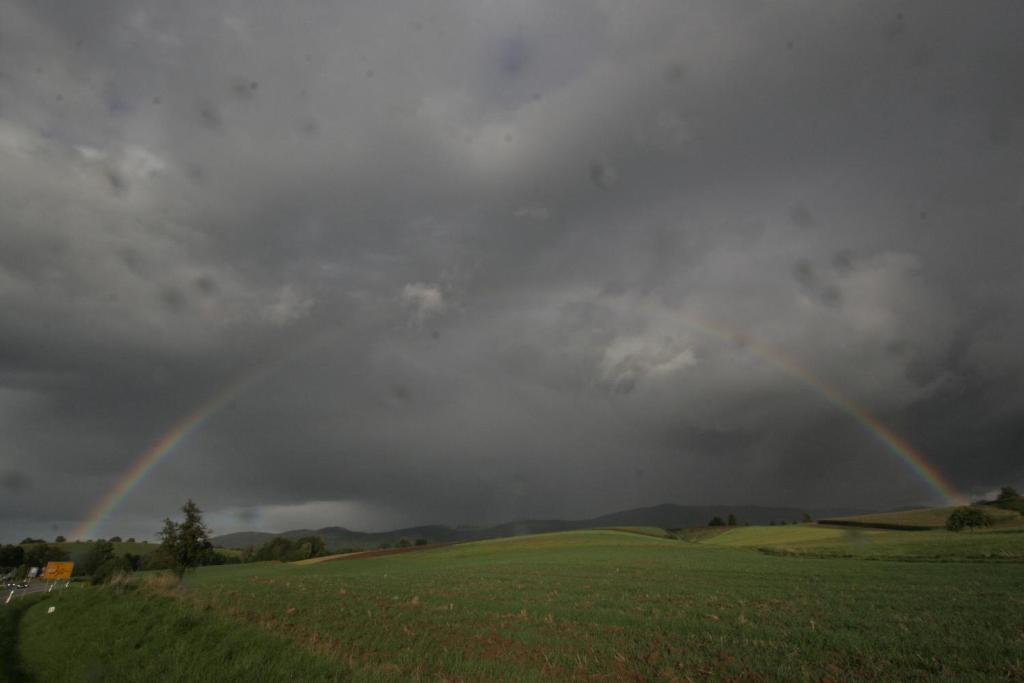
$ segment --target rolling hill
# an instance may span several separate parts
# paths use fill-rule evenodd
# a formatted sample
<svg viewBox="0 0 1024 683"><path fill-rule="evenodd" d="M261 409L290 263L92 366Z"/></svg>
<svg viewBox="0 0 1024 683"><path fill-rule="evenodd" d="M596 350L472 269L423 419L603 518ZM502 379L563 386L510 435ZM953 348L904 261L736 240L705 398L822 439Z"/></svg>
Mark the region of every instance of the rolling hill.
<svg viewBox="0 0 1024 683"><path fill-rule="evenodd" d="M819 524L901 530L924 530L944 528L948 517L957 508L951 507L915 509L850 516L839 516L819 519ZM983 510L995 526L1011 525L1021 518L1021 514L1014 510L985 505Z"/></svg>
<svg viewBox="0 0 1024 683"><path fill-rule="evenodd" d="M310 535L322 536L330 549L375 547L383 543L393 544L401 539L425 539L433 543L481 540L550 532L611 527L645 527L678 528L702 526L715 516L725 519L730 514L735 514L740 524L766 524L770 522L801 522L805 511L814 517L855 515L864 511L846 509L810 510L782 507L716 505L712 506L689 506L669 504L621 511L583 520L521 520L488 527L454 527L439 525L418 526L381 532L360 532L337 526L314 529L298 529L276 533L255 531L226 534L212 538L215 545L225 548L240 548L259 545L279 535L293 540Z"/></svg>

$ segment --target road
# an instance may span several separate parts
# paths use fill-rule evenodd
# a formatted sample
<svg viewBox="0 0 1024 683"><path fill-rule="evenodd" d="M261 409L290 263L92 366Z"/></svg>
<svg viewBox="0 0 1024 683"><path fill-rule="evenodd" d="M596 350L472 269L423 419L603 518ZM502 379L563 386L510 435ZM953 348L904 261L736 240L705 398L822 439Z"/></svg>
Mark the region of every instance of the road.
<svg viewBox="0 0 1024 683"><path fill-rule="evenodd" d="M36 593L45 592L49 589L49 584L41 581L32 581L27 588L15 589L12 597L10 603L6 602L11 594L11 588L6 588L0 589L0 604L11 604L19 598L28 595ZM55 586L53 590L60 590L63 586L63 581Z"/></svg>

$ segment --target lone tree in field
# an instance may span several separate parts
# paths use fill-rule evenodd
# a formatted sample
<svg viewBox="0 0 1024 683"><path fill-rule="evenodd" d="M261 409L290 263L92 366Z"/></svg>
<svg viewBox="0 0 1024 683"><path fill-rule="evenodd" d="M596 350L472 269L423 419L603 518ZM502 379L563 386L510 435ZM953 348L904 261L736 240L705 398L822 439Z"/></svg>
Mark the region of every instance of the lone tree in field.
<svg viewBox="0 0 1024 683"><path fill-rule="evenodd" d="M726 526L726 523L719 516L715 516L709 521L709 526L715 527Z"/></svg>
<svg viewBox="0 0 1024 683"><path fill-rule="evenodd" d="M733 527L737 525L737 520L734 514L730 513L728 516L727 521L727 525L731 527Z"/></svg>
<svg viewBox="0 0 1024 683"><path fill-rule="evenodd" d="M201 510L190 498L182 508L185 518L181 523L176 523L169 518L164 520L164 526L159 535L161 542L161 550L168 560L172 571L180 577L187 571L199 566L212 553L212 544L209 539L209 530L202 521Z"/></svg>
<svg viewBox="0 0 1024 683"><path fill-rule="evenodd" d="M946 526L947 530L958 532L966 528L973 529L979 527L986 527L991 525L991 520L981 509L974 507L961 507L954 510L947 519Z"/></svg>

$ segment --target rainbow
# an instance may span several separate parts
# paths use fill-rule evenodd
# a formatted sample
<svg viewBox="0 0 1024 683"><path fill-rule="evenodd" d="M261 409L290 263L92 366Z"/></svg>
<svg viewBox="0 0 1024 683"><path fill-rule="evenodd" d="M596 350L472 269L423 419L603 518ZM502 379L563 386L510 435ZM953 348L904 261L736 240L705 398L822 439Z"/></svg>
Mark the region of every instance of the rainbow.
<svg viewBox="0 0 1024 683"><path fill-rule="evenodd" d="M234 381L216 393L163 434L145 451L140 455L114 485L95 505L84 520L72 534L72 538L84 540L92 536L109 515L126 496L181 443L198 430L217 413L243 392L245 388L264 376L267 372L261 371Z"/></svg>
<svg viewBox="0 0 1024 683"><path fill-rule="evenodd" d="M873 415L865 408L847 397L782 351L765 343L755 340L743 333L695 316L678 316L686 324L707 334L742 345L788 374L800 380L824 398L863 426L906 465L949 505L965 505L967 500L938 469L908 442Z"/></svg>
<svg viewBox="0 0 1024 683"><path fill-rule="evenodd" d="M338 332L327 331L312 337L253 370L240 376L216 392L198 407L176 423L135 460L131 466L92 508L73 533L72 538L84 539L92 536L124 498L178 446L207 423L216 414L251 387L260 382L294 359L330 342Z"/></svg>
<svg viewBox="0 0 1024 683"><path fill-rule="evenodd" d="M962 505L967 501L933 464L906 441L865 409L822 380L787 354L767 344L754 340L743 333L691 315L679 316L684 323L709 335L742 345L788 374L797 378L862 425L950 505ZM99 500L73 534L72 538L84 539L92 536L121 501L180 444L201 428L216 414L253 384L263 379L283 363L282 359L251 374L243 376L221 389L159 437L148 449L141 454L108 492ZM304 345L300 350L306 350L311 345Z"/></svg>

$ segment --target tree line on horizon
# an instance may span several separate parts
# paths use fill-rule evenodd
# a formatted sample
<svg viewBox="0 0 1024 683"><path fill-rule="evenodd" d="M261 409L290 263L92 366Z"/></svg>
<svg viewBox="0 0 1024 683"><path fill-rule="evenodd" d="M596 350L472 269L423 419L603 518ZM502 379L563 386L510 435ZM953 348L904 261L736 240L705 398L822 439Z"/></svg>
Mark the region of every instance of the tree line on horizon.
<svg viewBox="0 0 1024 683"><path fill-rule="evenodd" d="M714 516L708 523L708 527L734 527L740 525L734 513L730 513L725 521L719 516ZM801 522L788 522L784 520L778 522L772 520L767 524L771 526L804 523L811 523L813 520L809 513L803 512ZM743 526L749 526L749 522L745 522Z"/></svg>
<svg viewBox="0 0 1024 683"><path fill-rule="evenodd" d="M210 531L202 519L202 511L190 498L182 508L185 517L180 523L167 518L159 534L159 546L148 554L123 553L118 557L114 544L123 542L120 536L84 542L91 546L74 568L74 576L89 576L94 584L105 582L120 574L128 574L142 570L170 570L179 577L199 566L231 564L266 561L290 562L324 556L330 553L323 538L316 534L293 540L277 535L261 545L244 548L237 555L217 552L210 539ZM54 544L28 536L19 543L0 546L0 570L15 570L15 579L24 579L30 567L43 567L49 562L67 561L70 557L68 552L55 544L66 543L64 536L56 536ZM1004 486L994 500L980 500L952 511L946 522L946 528L953 532L990 526L993 520L985 511L985 506L1013 510L1024 515L1024 500L1014 487ZM429 540L403 538L394 544L382 543L377 548L384 549L427 545ZM741 524L731 512L725 520L715 515L708 523L708 527L734 527ZM358 547L333 550L338 554L359 551ZM802 523L814 522L806 511ZM785 525L786 521L776 523L773 519L768 526ZM135 538L128 538L126 543L135 543Z"/></svg>

